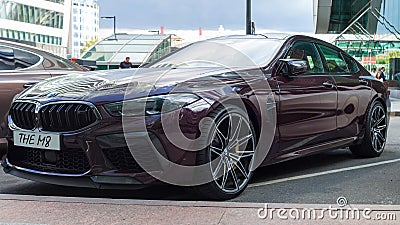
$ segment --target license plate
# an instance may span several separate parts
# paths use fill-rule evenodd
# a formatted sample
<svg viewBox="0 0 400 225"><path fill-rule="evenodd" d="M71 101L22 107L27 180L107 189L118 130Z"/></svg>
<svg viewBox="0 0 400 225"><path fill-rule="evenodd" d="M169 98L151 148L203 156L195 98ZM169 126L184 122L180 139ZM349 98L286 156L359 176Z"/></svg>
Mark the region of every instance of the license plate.
<svg viewBox="0 0 400 225"><path fill-rule="evenodd" d="M15 146L18 146L34 148L50 150L57 150L57 151L61 150L60 143L60 135L54 134L39 133L29 132L14 131L13 133L14 143Z"/></svg>

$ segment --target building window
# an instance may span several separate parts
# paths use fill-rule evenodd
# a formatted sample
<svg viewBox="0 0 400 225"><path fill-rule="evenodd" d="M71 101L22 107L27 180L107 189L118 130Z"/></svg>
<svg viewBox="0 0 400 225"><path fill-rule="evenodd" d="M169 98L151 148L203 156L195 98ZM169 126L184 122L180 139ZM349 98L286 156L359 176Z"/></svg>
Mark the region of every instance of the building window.
<svg viewBox="0 0 400 225"><path fill-rule="evenodd" d="M0 37L29 41L33 42L37 42L49 44L60 45L62 44L62 38L53 36L37 34L27 32L19 31L8 29L1 29L0 27Z"/></svg>
<svg viewBox="0 0 400 225"><path fill-rule="evenodd" d="M63 17L63 13L45 9L35 7L14 2L6 1L0 1L0 18L5 19L22 22L45 26L62 29L63 25L62 23ZM53 19L58 18L59 23Z"/></svg>

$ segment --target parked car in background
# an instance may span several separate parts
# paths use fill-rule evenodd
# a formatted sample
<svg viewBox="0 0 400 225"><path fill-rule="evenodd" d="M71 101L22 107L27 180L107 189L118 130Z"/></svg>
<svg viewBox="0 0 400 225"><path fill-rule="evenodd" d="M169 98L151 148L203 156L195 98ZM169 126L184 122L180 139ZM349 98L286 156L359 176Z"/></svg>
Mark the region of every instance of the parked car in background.
<svg viewBox="0 0 400 225"><path fill-rule="evenodd" d="M18 43L2 40L0 40L0 101L2 104L0 108L0 124L4 124L4 119L8 110L13 97L25 89L45 79L66 74L73 72L78 72L87 71L87 69L79 65L68 60L34 47ZM0 137L3 137L3 132L1 132Z"/></svg>
<svg viewBox="0 0 400 225"><path fill-rule="evenodd" d="M326 42L306 36L290 35L258 35L222 37L191 44L141 69L107 71L102 73L94 73L70 75L44 81L17 96L13 102L8 119L8 134L9 148L3 163L5 172L23 178L60 185L99 188L134 188L158 183L162 179L178 178L177 182L205 177L212 180L197 185L192 189L206 198L221 200L233 198L244 190L251 179L256 161L263 166L327 150L349 147L353 154L364 157L379 157L385 148L390 102L387 89L355 60L342 50ZM206 174L197 175L197 169L187 173L173 170L177 164L186 167L206 165ZM148 141L155 149L145 149L142 141ZM206 144L195 152L188 148L201 146ZM184 134L178 138L170 137L180 132ZM184 145L196 140L193 145ZM145 167L154 165L151 170Z"/></svg>

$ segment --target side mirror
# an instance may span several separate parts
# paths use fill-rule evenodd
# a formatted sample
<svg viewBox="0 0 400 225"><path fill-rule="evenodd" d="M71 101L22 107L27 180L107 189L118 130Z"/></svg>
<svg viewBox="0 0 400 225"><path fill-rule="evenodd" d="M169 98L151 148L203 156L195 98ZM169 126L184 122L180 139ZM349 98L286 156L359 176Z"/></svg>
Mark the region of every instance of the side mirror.
<svg viewBox="0 0 400 225"><path fill-rule="evenodd" d="M37 84L39 82L29 82L25 84L22 86L26 89L27 89Z"/></svg>
<svg viewBox="0 0 400 225"><path fill-rule="evenodd" d="M83 67L84 67L90 71L95 71L97 68L97 66L93 66L83 65Z"/></svg>
<svg viewBox="0 0 400 225"><path fill-rule="evenodd" d="M282 62L287 69L287 75L292 76L294 76L304 74L307 72L308 68L308 62L304 60L296 59L281 59L280 61Z"/></svg>

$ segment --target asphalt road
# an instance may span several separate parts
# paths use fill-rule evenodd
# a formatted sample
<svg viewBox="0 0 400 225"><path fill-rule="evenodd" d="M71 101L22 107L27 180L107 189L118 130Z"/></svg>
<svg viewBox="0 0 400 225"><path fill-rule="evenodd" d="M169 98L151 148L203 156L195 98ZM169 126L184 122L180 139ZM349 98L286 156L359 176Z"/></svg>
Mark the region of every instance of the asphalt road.
<svg viewBox="0 0 400 225"><path fill-rule="evenodd" d="M391 205L400 205L400 176L399 172L400 158L400 117L391 117L387 147L381 157L370 159L354 158L349 150L341 149L286 162L258 169L255 174L253 181L242 195L231 201L242 202L296 203L309 204L335 204L338 197L345 197L349 204L368 204ZM92 197L101 198L140 199L173 200L198 200L185 188L166 186L149 188L142 190L126 191L114 190L113 191L63 187L38 183L17 178L0 171L0 194L10 194L52 196Z"/></svg>

